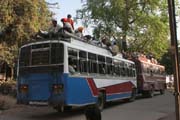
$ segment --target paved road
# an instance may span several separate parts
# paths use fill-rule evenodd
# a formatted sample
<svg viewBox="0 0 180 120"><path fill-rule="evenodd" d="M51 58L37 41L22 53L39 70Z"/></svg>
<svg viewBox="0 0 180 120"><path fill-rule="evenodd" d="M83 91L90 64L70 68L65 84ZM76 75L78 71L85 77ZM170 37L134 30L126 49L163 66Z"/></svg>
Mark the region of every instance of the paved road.
<svg viewBox="0 0 180 120"><path fill-rule="evenodd" d="M136 101L128 103L122 102L117 102L109 103L102 113L102 120L161 120L165 117L174 113L175 106L174 103L174 98L172 94L173 93L168 92L167 91L165 95L157 95L152 98L141 98L136 100ZM0 120L85 120L84 112L83 109L75 109L69 112L63 113L57 113L56 111L49 107L34 107L30 106L16 105L15 107L9 110L1 112L0 115Z"/></svg>

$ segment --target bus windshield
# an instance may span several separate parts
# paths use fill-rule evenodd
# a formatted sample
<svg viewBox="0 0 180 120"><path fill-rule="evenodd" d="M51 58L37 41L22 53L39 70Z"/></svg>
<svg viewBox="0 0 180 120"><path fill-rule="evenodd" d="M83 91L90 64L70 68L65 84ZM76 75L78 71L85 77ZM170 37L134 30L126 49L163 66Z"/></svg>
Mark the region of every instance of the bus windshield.
<svg viewBox="0 0 180 120"><path fill-rule="evenodd" d="M35 44L27 46L21 48L20 52L19 61L19 65L20 69L29 68L30 68L34 69L38 67L38 71L41 68L45 70L45 69L47 70L51 68L54 69L54 67L58 67L63 65L64 48L62 43L42 43L38 44ZM48 67L49 68L44 68L44 67Z"/></svg>

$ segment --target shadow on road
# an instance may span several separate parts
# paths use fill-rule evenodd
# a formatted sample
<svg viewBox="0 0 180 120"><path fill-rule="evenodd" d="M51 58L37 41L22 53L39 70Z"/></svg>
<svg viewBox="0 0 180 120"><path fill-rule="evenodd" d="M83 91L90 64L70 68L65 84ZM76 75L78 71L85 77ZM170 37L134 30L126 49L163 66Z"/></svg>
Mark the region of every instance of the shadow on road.
<svg viewBox="0 0 180 120"><path fill-rule="evenodd" d="M34 114L28 117L31 119L36 120L36 119L39 120L47 120L51 119L52 120L59 119L72 118L76 116L78 116L84 114L84 108L77 108L70 111L62 112L53 112L45 114Z"/></svg>

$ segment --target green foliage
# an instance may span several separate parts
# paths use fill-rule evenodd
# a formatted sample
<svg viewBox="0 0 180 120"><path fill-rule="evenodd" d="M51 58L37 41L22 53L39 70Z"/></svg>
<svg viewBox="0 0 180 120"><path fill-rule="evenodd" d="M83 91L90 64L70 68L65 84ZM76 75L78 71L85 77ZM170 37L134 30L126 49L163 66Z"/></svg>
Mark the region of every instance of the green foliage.
<svg viewBox="0 0 180 120"><path fill-rule="evenodd" d="M2 59L6 61L11 65L13 66L14 61L13 61L17 55L18 46L23 42L29 41L31 37L40 29L44 29L48 26L48 22L50 18L50 13L45 2L45 0L1 0L0 3L0 17L1 15L0 22L0 30L1 34L0 39L1 50L0 55L0 59Z"/></svg>
<svg viewBox="0 0 180 120"><path fill-rule="evenodd" d="M166 73L169 75L173 74L173 64L172 55L170 51L168 52L167 52L163 55L161 61L160 59L160 64L164 65L166 70Z"/></svg>
<svg viewBox="0 0 180 120"><path fill-rule="evenodd" d="M169 27L168 24L168 8L167 1L161 0L86 0L83 6L83 8L77 11L78 16L82 18L85 25L87 26L91 24L97 25L94 30L94 35L98 38L103 36L107 36L111 39L112 38L118 40L119 44L123 40L127 41L129 46L129 51L145 51L145 53L149 53L153 54L156 58L160 58L167 50L168 46Z"/></svg>

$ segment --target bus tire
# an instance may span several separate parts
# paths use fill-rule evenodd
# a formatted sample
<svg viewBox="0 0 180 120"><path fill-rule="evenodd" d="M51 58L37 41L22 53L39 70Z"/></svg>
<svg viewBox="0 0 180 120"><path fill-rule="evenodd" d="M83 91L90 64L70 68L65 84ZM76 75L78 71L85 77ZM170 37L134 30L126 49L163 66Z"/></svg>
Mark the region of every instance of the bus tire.
<svg viewBox="0 0 180 120"><path fill-rule="evenodd" d="M98 99L96 104L98 108L98 109L102 111L104 107L105 103L105 92L100 92L98 96Z"/></svg>
<svg viewBox="0 0 180 120"><path fill-rule="evenodd" d="M57 106L53 108L56 110L58 111L56 112L66 112L71 110L72 108L72 106Z"/></svg>
<svg viewBox="0 0 180 120"><path fill-rule="evenodd" d="M148 97L152 98L154 95L154 90L152 89L153 90L149 90L148 93Z"/></svg>
<svg viewBox="0 0 180 120"><path fill-rule="evenodd" d="M162 96L165 92L165 90L163 89L162 90L161 88L160 93Z"/></svg>
<svg viewBox="0 0 180 120"><path fill-rule="evenodd" d="M136 88L134 88L132 89L131 98L130 97L129 101L132 102L136 99Z"/></svg>

